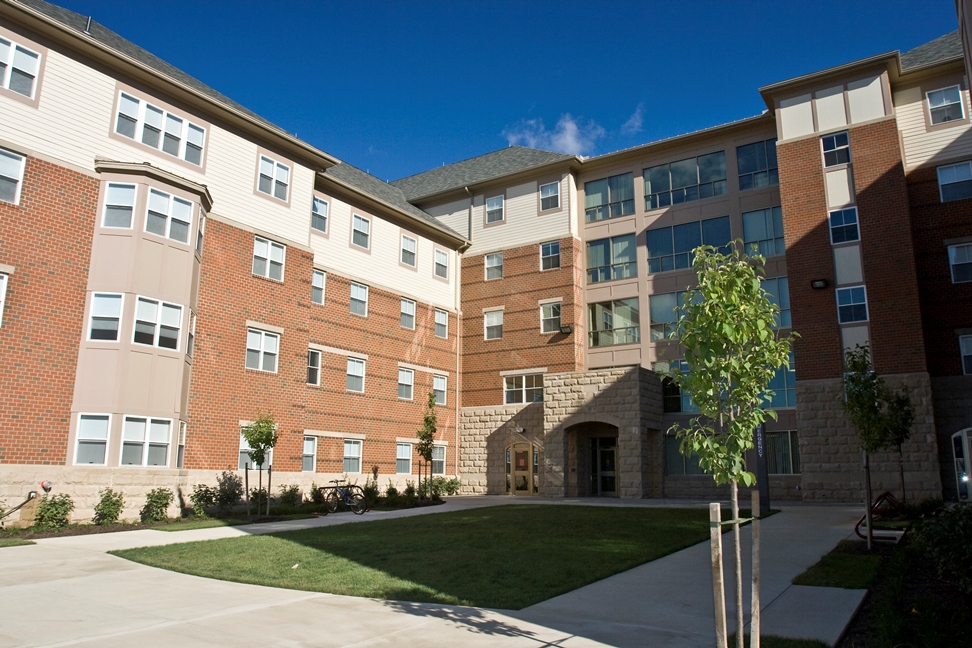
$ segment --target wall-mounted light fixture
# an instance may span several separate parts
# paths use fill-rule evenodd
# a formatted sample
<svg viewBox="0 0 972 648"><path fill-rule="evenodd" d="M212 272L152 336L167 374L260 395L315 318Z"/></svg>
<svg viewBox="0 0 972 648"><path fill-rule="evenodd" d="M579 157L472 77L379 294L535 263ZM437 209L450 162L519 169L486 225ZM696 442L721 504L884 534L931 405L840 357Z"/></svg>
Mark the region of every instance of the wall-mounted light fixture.
<svg viewBox="0 0 972 648"><path fill-rule="evenodd" d="M517 427L515 428L514 429L516 433L522 434L525 432L525 428L521 427Z"/></svg>
<svg viewBox="0 0 972 648"><path fill-rule="evenodd" d="M828 287L828 281L825 279L817 279L811 281L811 287L814 289L824 289Z"/></svg>
<svg viewBox="0 0 972 648"><path fill-rule="evenodd" d="M562 325L560 328L560 332L565 335L569 334L573 332L574 328L572 324L565 324L567 325Z"/></svg>

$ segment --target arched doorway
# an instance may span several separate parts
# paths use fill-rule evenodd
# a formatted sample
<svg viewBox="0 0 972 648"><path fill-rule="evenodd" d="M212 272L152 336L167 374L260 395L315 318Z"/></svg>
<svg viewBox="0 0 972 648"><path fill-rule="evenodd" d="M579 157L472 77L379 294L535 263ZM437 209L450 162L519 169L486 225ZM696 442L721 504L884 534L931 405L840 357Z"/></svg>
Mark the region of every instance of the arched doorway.
<svg viewBox="0 0 972 648"><path fill-rule="evenodd" d="M506 448L506 493L513 495L534 495L539 493L539 448L534 444L527 442L517 442Z"/></svg>
<svg viewBox="0 0 972 648"><path fill-rule="evenodd" d="M619 446L619 432L617 426L599 421L591 421L577 424L567 428L568 461L570 468L567 487L568 496L618 497L620 493Z"/></svg>

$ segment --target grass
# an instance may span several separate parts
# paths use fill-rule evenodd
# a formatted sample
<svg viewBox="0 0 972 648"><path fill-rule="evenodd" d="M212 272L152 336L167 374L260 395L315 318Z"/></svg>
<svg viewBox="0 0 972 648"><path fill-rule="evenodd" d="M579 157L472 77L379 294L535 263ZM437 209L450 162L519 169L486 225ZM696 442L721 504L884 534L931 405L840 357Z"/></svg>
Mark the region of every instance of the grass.
<svg viewBox="0 0 972 648"><path fill-rule="evenodd" d="M263 535L111 552L148 565L211 578L295 589L374 598L519 609L588 584L708 539L708 512L704 509L680 509L566 506L518 505L427 515Z"/></svg>
<svg viewBox="0 0 972 648"><path fill-rule="evenodd" d="M33 541L16 538L0 538L0 548L4 547L8 547L30 545L35 544Z"/></svg>
<svg viewBox="0 0 972 648"><path fill-rule="evenodd" d="M260 520L259 518L251 520L236 518L191 518L179 520L153 527L157 530L171 532L229 526L235 526L272 521L308 519L316 517L312 514L297 513L275 516L270 520Z"/></svg>
<svg viewBox="0 0 972 648"><path fill-rule="evenodd" d="M844 540L815 564L793 579L792 584L850 589L870 589L881 568L884 558L880 552L868 552L866 542Z"/></svg>
<svg viewBox="0 0 972 648"><path fill-rule="evenodd" d="M759 638L761 648L829 648L828 644L822 641L807 639L793 639L761 634ZM735 632L729 635L727 643L730 648L735 647ZM750 644L750 634L744 635L744 645L748 647Z"/></svg>

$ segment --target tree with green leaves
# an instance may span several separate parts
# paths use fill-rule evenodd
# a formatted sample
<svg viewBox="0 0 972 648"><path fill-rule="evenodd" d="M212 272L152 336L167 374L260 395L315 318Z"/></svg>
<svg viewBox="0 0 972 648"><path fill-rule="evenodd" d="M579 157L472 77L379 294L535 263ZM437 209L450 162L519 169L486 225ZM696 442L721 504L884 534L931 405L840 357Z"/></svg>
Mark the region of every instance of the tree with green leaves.
<svg viewBox="0 0 972 648"><path fill-rule="evenodd" d="M423 417L422 427L417 432L417 436L419 440L416 446L416 451L428 465L431 474L431 464L433 457L435 436L437 431L437 416L435 412L435 397L434 392L429 392L426 411ZM422 476L420 473L419 480L419 492L420 496L423 491L422 487Z"/></svg>
<svg viewBox="0 0 972 648"><path fill-rule="evenodd" d="M684 366L673 369L672 378L692 399L701 415L692 419L686 428L677 423L670 429L681 438L680 450L683 455L697 455L701 469L712 475L717 484L730 486L733 526L737 647L743 648L742 567L738 491L739 484L749 487L755 483L755 475L746 470L744 454L754 447L753 434L757 426L777 415L767 406L773 394L767 387L777 371L788 362L793 333L782 336L777 327L780 310L761 285L764 259L759 255L749 256L744 252L742 242L737 240L727 255L710 246L695 248L693 266L698 278L698 288L687 290L678 309L678 320L670 337L684 349Z"/></svg>
<svg viewBox="0 0 972 648"><path fill-rule="evenodd" d="M268 454L276 444L279 437L275 421L271 413L266 413L258 416L256 420L249 424L242 427L241 432L250 449L248 453L251 459L257 467L259 472L259 492L262 492L262 470ZM266 514L269 515L269 495L267 499Z"/></svg>

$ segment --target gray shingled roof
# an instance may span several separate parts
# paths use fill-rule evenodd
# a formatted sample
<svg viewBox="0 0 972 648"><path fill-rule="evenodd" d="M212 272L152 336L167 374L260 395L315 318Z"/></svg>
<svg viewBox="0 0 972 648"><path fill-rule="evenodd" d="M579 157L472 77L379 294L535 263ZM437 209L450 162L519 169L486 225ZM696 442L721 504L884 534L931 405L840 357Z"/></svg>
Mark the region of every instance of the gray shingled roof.
<svg viewBox="0 0 972 648"><path fill-rule="evenodd" d="M906 52L900 55L902 71L906 71L953 58L963 56L963 49L960 35L958 29Z"/></svg>
<svg viewBox="0 0 972 648"><path fill-rule="evenodd" d="M512 146L506 148L394 181L390 184L400 189L408 200L414 200L482 182L553 162L573 159L576 156L519 146Z"/></svg>
<svg viewBox="0 0 972 648"><path fill-rule="evenodd" d="M400 189L377 178L349 164L343 162L339 164L329 168L324 172L324 176L330 176L380 200L392 205L418 219L426 222L434 227L464 241L465 237L422 210L409 203Z"/></svg>

